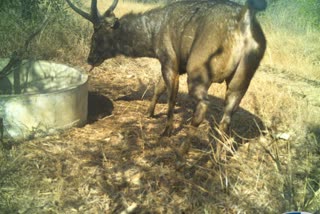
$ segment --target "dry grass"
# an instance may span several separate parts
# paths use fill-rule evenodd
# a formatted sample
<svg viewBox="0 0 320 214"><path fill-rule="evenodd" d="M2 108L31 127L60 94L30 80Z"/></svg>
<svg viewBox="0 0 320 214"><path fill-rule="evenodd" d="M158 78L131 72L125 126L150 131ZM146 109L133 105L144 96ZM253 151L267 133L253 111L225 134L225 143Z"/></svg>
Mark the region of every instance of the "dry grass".
<svg viewBox="0 0 320 214"><path fill-rule="evenodd" d="M131 1L119 1L118 5L114 12L115 12L116 15L120 17L128 13L132 13L131 12L135 13L139 13L147 11L159 6L161 6L161 4L160 3L156 4L146 4L148 3L140 4L135 3L137 2ZM112 2L111 0L102 0L100 4L99 9L101 11L105 11L109 6Z"/></svg>
<svg viewBox="0 0 320 214"><path fill-rule="evenodd" d="M262 23L268 42L267 51L263 63L279 69L283 69L292 73L314 80L320 80L320 63L320 52L319 25L313 25L311 21L315 19L316 14L306 12L308 10L317 8L314 4L314 8L310 8L311 2L305 4L301 1L292 2L284 0L285 1L279 1L275 4L270 6L265 13L261 15L260 19ZM302 11L305 11L304 15Z"/></svg>
<svg viewBox="0 0 320 214"><path fill-rule="evenodd" d="M300 34L294 34L288 30L281 29L277 30L272 29L272 26L267 26L265 32L268 42L268 47L264 59L263 63L279 69L283 69L304 77L314 80L320 80L320 42L319 33L311 32L302 35Z"/></svg>
<svg viewBox="0 0 320 214"><path fill-rule="evenodd" d="M84 127L72 129L58 135L22 142L2 142L0 153L0 213L279 213L291 210L319 211L320 198L319 183L319 150L320 126L318 93L319 85L310 85L301 78L292 78L291 70L295 74L316 55L303 55L298 48L303 46L312 53L319 53L311 43L317 39L304 41L300 37L296 37L297 41L288 34L279 34L280 30L272 30L266 23L269 46L263 65L257 73L233 120L232 127L234 131L231 137L220 135L212 128L214 123L221 118L225 85L214 84L210 89L210 108L205 121L193 138L189 139L188 132L193 129L188 126L192 113L193 104L187 94L186 77L181 77L179 93L175 116L175 134L170 138L158 139L165 121L166 105L164 98L156 108L157 118L148 119L145 115L156 79L160 74L160 64L155 60L145 58L135 59L120 57L106 61L103 65L93 71L90 78L89 123ZM86 66L84 62L88 49L88 38L91 32L90 25L75 15L62 31L57 31L58 27L44 32L37 42L39 48L33 51L48 58L82 67ZM116 13L121 15L130 10L146 10L153 6L120 2ZM214 152L216 142L228 145L227 160L218 160ZM303 76L314 81L317 80L317 67L311 65ZM84 30L80 37L74 34L73 29ZM189 153L183 154L184 147L189 147ZM51 35L61 35L50 42ZM289 138L285 140L283 134L288 134ZM283 41L283 35L290 39Z"/></svg>

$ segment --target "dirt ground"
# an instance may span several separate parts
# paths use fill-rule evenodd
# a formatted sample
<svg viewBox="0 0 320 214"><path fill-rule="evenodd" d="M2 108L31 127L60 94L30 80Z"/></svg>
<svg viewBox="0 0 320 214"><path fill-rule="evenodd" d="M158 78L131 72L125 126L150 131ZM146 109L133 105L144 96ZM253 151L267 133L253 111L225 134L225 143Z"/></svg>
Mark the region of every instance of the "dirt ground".
<svg viewBox="0 0 320 214"><path fill-rule="evenodd" d="M12 209L21 213L235 213L241 205L252 206L251 211L269 213L269 203L279 203L279 198L275 197L259 204L254 204L255 198L236 198L241 196L230 192L233 184L237 183L237 174L242 173L240 166L248 161L259 164L262 158L264 162L273 162L267 154L258 154L253 142L264 142L263 133L269 129L257 114L242 107L238 110L233 119L232 126L234 131L232 151L228 163L218 163L213 151L217 140L213 129L215 122L221 119L225 86L215 84L210 90L210 108L205 121L198 130L197 138L192 141L188 154L180 156L181 147L187 138L188 125L192 115L193 102L187 94L186 77L181 76L178 99L175 111L174 134L169 138L159 138L166 120L166 97L162 98L156 108L156 118L149 118L146 114L154 86L160 75L160 66L157 61L145 58L139 59L118 58L106 62L91 73L89 83L89 107L88 124L83 127L72 129L58 135L32 140L20 145L19 150L23 151L20 157L22 172L30 179L20 185L22 189L11 192L20 197ZM311 122L315 124L319 121L320 100L318 95L320 91L319 82L302 80L297 81L296 77L282 76L270 68L262 66L255 78L266 80L275 80L281 90L293 90L296 94L312 104ZM256 181L256 185L264 190L265 184ZM243 201L236 204L232 200ZM253 164L251 168L259 168ZM235 161L241 165L235 166ZM253 100L249 98L245 103ZM228 168L226 164L233 166Z"/></svg>

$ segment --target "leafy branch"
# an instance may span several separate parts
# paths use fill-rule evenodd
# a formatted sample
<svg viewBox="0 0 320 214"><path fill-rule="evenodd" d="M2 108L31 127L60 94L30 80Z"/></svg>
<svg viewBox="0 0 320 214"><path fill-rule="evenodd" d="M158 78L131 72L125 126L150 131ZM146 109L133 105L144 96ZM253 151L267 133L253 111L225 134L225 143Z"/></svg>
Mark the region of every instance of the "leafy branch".
<svg viewBox="0 0 320 214"><path fill-rule="evenodd" d="M1 79L7 76L18 66L19 66L22 61L23 56L25 56L29 49L30 45L30 44L35 37L46 27L49 21L49 19L50 18L46 17L40 26L37 28L29 35L22 48L18 50L13 52L7 65L1 70L0 71L0 79Z"/></svg>

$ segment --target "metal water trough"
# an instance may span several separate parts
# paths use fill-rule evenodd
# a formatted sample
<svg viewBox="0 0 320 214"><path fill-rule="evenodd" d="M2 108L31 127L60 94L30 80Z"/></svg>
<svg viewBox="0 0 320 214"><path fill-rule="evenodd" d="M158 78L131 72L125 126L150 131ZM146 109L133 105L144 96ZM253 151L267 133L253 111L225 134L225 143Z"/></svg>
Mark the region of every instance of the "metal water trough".
<svg viewBox="0 0 320 214"><path fill-rule="evenodd" d="M30 61L24 60L7 76L0 79L0 137L4 138L17 140L26 139L53 134L74 126L80 126L85 124L87 119L88 93L88 76L77 69L61 64L45 61ZM0 71L8 64L9 59L0 59Z"/></svg>

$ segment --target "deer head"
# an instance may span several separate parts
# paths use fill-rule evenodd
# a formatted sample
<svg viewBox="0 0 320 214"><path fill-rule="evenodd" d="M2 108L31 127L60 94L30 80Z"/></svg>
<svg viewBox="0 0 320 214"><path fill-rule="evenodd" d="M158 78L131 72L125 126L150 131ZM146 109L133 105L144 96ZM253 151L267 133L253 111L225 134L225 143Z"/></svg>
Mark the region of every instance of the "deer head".
<svg viewBox="0 0 320 214"><path fill-rule="evenodd" d="M113 12L116 7L118 3L118 0L114 0L112 4L102 15L98 12L97 5L97 0L91 0L91 9L90 13L85 12L80 9L73 4L70 0L65 0L68 4L73 10L84 18L88 20L93 24L94 30L91 41L91 45L90 52L88 57L87 62L94 67L100 65L105 59L110 57L114 51L113 41L114 39L112 35L114 30L118 28L120 24Z"/></svg>

